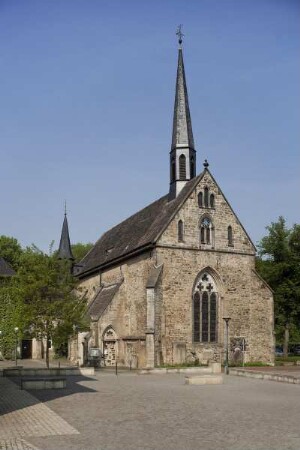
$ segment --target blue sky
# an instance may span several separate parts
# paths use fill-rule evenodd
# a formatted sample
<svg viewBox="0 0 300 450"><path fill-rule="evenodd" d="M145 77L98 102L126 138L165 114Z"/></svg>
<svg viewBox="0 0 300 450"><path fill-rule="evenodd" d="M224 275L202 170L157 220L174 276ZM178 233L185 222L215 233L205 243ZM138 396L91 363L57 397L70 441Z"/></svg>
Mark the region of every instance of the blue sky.
<svg viewBox="0 0 300 450"><path fill-rule="evenodd" d="M1 72L0 95L0 186L2 211L0 233L18 238L23 245L35 244L46 251L53 238L58 245L63 217L63 202L67 200L71 242L94 242L106 230L166 193L169 188L169 157L177 57L176 27L181 22L184 27L184 56L197 158L197 172L202 171L202 162L207 157L212 172L233 208L255 243L265 234L265 227L283 214L289 224L299 223L300 97L300 2L296 0L230 0L166 1L102 0L0 0L0 58Z"/></svg>

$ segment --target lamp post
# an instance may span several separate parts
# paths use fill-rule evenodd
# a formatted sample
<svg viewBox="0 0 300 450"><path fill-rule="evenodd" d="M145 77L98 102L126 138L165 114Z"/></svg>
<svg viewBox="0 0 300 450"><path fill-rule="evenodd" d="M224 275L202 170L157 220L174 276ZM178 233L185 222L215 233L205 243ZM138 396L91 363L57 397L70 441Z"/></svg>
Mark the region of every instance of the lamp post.
<svg viewBox="0 0 300 450"><path fill-rule="evenodd" d="M229 353L229 323L231 319L230 317L223 317L224 323L225 321L226 329L226 351L225 368L225 373L228 374L229 374L229 357L228 359Z"/></svg>
<svg viewBox="0 0 300 450"><path fill-rule="evenodd" d="M17 354L18 338L18 334L19 328L17 327L14 328L15 336L15 364L17 367Z"/></svg>

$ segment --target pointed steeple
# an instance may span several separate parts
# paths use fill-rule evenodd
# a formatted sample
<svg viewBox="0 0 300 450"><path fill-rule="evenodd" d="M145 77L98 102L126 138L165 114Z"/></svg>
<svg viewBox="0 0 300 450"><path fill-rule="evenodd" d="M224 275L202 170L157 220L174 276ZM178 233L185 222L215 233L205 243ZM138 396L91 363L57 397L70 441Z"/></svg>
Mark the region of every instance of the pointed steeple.
<svg viewBox="0 0 300 450"><path fill-rule="evenodd" d="M64 218L61 235L60 243L58 251L58 259L64 259L72 261L74 260L74 255L73 257L71 246L69 234L67 215L66 206L65 204L65 209Z"/></svg>
<svg viewBox="0 0 300 450"><path fill-rule="evenodd" d="M196 153L194 147L194 142L188 97L183 58L182 41L181 25L176 33L179 37L178 62L177 70L176 87L174 110L172 141L170 156L170 176L171 180L170 187L170 200L176 197L188 180L192 179L196 174Z"/></svg>

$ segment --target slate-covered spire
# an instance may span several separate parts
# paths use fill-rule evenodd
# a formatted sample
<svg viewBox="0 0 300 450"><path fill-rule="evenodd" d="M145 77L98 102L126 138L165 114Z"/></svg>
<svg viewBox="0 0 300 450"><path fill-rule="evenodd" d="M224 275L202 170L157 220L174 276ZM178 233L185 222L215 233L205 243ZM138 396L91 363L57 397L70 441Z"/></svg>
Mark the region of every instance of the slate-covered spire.
<svg viewBox="0 0 300 450"><path fill-rule="evenodd" d="M64 218L61 235L60 243L58 251L58 259L64 259L72 261L74 260L73 254L72 253L70 240L69 233L67 215L66 208L65 206L65 211Z"/></svg>
<svg viewBox="0 0 300 450"><path fill-rule="evenodd" d="M170 188L170 200L176 197L188 180L192 179L196 174L196 154L194 144L188 97L183 58L182 41L181 25L176 33L179 37L178 62L176 84L173 123L172 142L170 156L170 177L171 181Z"/></svg>

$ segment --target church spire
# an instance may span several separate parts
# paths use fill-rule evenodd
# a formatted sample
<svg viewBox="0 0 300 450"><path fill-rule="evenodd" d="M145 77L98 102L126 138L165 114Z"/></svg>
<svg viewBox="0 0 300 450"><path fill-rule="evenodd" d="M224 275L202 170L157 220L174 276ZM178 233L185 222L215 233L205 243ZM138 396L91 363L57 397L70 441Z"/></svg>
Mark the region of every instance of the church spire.
<svg viewBox="0 0 300 450"><path fill-rule="evenodd" d="M172 142L170 156L170 176L171 180L170 187L170 199L175 198L181 190L187 181L195 177L196 167L196 153L194 147L194 142L188 97L183 58L182 43L183 34L180 25L176 33L179 39L178 60L175 97L173 124Z"/></svg>
<svg viewBox="0 0 300 450"><path fill-rule="evenodd" d="M66 202L65 205L65 209L64 218L61 235L60 243L58 251L58 259L63 259L73 261L74 259L72 252L69 234L67 215L66 206Z"/></svg>

